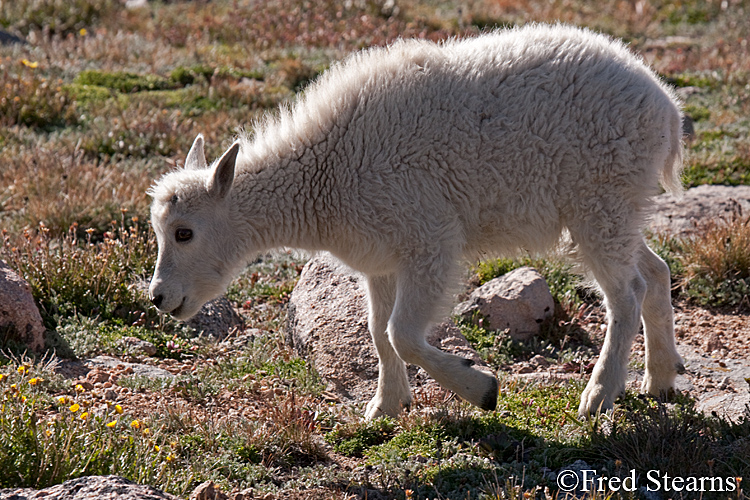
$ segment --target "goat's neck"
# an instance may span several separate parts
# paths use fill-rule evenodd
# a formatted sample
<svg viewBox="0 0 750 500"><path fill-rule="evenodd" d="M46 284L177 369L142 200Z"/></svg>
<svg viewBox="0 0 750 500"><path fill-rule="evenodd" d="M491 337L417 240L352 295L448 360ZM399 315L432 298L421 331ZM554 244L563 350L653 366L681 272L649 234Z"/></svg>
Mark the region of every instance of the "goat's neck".
<svg viewBox="0 0 750 500"><path fill-rule="evenodd" d="M235 181L232 207L234 212L233 217L253 241L244 242L246 247L261 251L281 247L298 248L311 251L327 249L330 230L336 218L337 206L333 179L326 175L327 170L310 148L297 150L263 163L257 170L240 170Z"/></svg>

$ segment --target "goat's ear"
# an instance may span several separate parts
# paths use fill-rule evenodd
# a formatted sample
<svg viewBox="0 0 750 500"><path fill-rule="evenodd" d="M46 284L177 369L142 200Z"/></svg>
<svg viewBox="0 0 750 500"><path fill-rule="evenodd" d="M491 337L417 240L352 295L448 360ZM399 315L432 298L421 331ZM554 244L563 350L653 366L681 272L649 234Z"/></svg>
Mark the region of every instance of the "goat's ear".
<svg viewBox="0 0 750 500"><path fill-rule="evenodd" d="M209 192L214 196L221 198L225 197L231 188L234 178L236 160L240 147L239 143L236 142L226 151L218 161L215 167L211 178L208 187Z"/></svg>
<svg viewBox="0 0 750 500"><path fill-rule="evenodd" d="M196 138L186 158L185 165L185 169L203 169L207 168L207 164L204 151L204 139L202 134L199 134Z"/></svg>

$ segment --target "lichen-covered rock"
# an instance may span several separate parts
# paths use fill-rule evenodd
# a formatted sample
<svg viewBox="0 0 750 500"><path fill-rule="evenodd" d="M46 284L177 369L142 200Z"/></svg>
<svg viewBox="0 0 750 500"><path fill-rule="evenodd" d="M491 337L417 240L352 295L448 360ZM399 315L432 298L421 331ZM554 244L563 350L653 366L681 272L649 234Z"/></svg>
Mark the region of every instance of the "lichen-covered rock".
<svg viewBox="0 0 750 500"><path fill-rule="evenodd" d="M205 304L196 315L187 321L187 324L201 334L209 336L218 340L223 340L232 331L236 329L240 330L244 329L244 321L240 315L234 309L229 301L226 297L220 297Z"/></svg>
<svg viewBox="0 0 750 500"><path fill-rule="evenodd" d="M213 481L206 481L194 489L189 498L189 500L228 500L228 496L217 488Z"/></svg>
<svg viewBox="0 0 750 500"><path fill-rule="evenodd" d="M304 268L290 299L287 332L287 342L312 364L326 383L328 391L349 402L367 402L375 393L378 376L378 359L369 333L365 278L349 269L328 254L323 253L312 259ZM477 352L472 348L457 328L449 320L434 327L428 334L427 339L430 344L447 352L471 359L478 364L484 364ZM412 366L409 371L412 386L427 389L439 389L438 385L420 369Z"/></svg>
<svg viewBox="0 0 750 500"><path fill-rule="evenodd" d="M89 476L66 481L61 484L39 490L29 489L0 489L0 500L30 500L34 499L55 500L179 500L179 498L150 486L137 484L127 479L117 476Z"/></svg>
<svg viewBox="0 0 750 500"><path fill-rule="evenodd" d="M530 338L539 333L541 324L554 314L554 300L545 279L533 268L521 267L486 283L472 292L468 300L458 305L454 310L454 314L470 319L478 313L488 323L488 327L494 330L508 330L511 337L522 340Z"/></svg>
<svg viewBox="0 0 750 500"><path fill-rule="evenodd" d="M25 345L31 350L40 352L44 349L45 341L45 330L40 313L35 303L28 283L14 271L4 262L0 260L0 340L5 339Z"/></svg>
<svg viewBox="0 0 750 500"><path fill-rule="evenodd" d="M654 199L654 206L648 228L651 232L658 234L666 234L677 237L700 235L702 225L709 221L723 218L730 221L735 215L750 216L750 186L701 185L685 191L682 197L678 198L670 194L665 194L658 196Z"/></svg>

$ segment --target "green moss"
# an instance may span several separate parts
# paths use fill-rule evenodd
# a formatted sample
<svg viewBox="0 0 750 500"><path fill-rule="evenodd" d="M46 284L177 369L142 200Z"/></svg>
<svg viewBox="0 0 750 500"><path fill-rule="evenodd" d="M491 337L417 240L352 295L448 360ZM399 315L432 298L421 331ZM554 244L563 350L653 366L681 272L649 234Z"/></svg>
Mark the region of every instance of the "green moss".
<svg viewBox="0 0 750 500"><path fill-rule="evenodd" d="M711 89L716 88L719 84L715 76L705 73L697 73L688 72L665 78L669 83L677 87L697 87Z"/></svg>
<svg viewBox="0 0 750 500"><path fill-rule="evenodd" d="M263 72L258 70L247 70L229 66L225 66L215 67L202 64L188 66L180 66L171 71L170 76L170 80L176 84L183 86L191 85L203 81L208 81L213 77L224 79L237 79L248 78L258 80L263 80L264 76Z"/></svg>
<svg viewBox="0 0 750 500"><path fill-rule="evenodd" d="M336 452L347 456L356 457L362 457L365 451L369 448L386 442L393 437L395 429L395 423L391 418L383 417L371 421L358 424L352 424L340 427L327 434L325 439L329 444L333 445Z"/></svg>
<svg viewBox="0 0 750 500"><path fill-rule="evenodd" d="M63 91L67 93L76 103L84 105L95 104L103 102L112 97L112 91L105 87L97 85L89 85L77 84L69 84L62 87Z"/></svg>
<svg viewBox="0 0 750 500"><path fill-rule="evenodd" d="M704 121L710 119L711 113L709 109L703 106L691 104L684 105L684 113L692 118L696 122Z"/></svg>
<svg viewBox="0 0 750 500"><path fill-rule="evenodd" d="M174 88L174 83L162 77L155 75L139 75L134 73L124 72L107 72L95 70L87 70L80 73L75 79L75 83L81 85L91 85L114 90L124 93L128 93L153 90L161 90Z"/></svg>
<svg viewBox="0 0 750 500"><path fill-rule="evenodd" d="M513 383L501 389L497 411L503 413L503 422L517 431L525 431L538 436L554 439L566 438L565 427L570 425L577 426L577 410L580 397L583 387L583 383L567 382L569 383L544 386L538 385L522 385L522 383Z"/></svg>
<svg viewBox="0 0 750 500"><path fill-rule="evenodd" d="M719 5L714 5L710 2L706 2L701 0L689 0L680 2L670 2L666 3L666 12L668 22L675 25L684 23L690 25L699 25L711 22L720 13Z"/></svg>
<svg viewBox="0 0 750 500"><path fill-rule="evenodd" d="M750 160L740 157L728 158L720 158L709 164L701 164L697 163L687 166L683 173L684 184L688 187L692 187L703 184L736 185L741 185L750 184Z"/></svg>
<svg viewBox="0 0 750 500"><path fill-rule="evenodd" d="M188 67L182 66L178 67L171 71L170 76L170 80L177 84L184 86L193 84L197 79L201 78L207 80L214 74L214 70L212 67L204 65L195 65Z"/></svg>

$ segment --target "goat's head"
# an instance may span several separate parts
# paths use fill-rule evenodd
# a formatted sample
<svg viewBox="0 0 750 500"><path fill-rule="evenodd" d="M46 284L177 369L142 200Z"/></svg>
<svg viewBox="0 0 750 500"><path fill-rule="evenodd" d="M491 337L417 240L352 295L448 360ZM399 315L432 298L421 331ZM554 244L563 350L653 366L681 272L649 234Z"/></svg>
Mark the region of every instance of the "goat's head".
<svg viewBox="0 0 750 500"><path fill-rule="evenodd" d="M170 314L178 319L186 319L197 313L204 303L222 294L230 282L235 272L231 251L232 230L230 218L229 195L233 183L239 143L233 144L211 167L206 164L203 138L200 134L195 140L187 156L184 168L166 175L153 186L149 192L153 199L151 210L151 222L157 238L158 254L156 266L149 290L150 300L159 310Z"/></svg>

